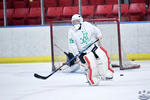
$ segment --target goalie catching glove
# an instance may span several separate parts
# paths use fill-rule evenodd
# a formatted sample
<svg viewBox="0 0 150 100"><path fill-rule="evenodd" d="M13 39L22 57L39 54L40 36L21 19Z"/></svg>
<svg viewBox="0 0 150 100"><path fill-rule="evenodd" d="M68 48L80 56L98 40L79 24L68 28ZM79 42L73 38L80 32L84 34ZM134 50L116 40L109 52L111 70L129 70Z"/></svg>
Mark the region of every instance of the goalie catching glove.
<svg viewBox="0 0 150 100"><path fill-rule="evenodd" d="M69 53L71 52L67 53L66 52L67 58L67 62L73 58L74 57L73 53ZM68 65L68 66L72 67L71 66L75 64L76 60L76 58L72 60Z"/></svg>

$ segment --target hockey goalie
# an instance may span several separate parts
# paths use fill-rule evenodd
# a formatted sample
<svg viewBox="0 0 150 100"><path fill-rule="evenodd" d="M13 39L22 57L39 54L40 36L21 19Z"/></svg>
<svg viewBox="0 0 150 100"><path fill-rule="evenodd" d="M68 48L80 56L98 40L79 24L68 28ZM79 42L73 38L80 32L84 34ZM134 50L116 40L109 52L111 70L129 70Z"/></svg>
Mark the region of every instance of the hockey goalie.
<svg viewBox="0 0 150 100"><path fill-rule="evenodd" d="M79 64L84 68L86 77L89 84L89 85L96 86L94 85L99 85L100 81L101 81L104 79L112 79L113 77L114 70L111 67L110 61L106 50L101 46L98 45L100 41L101 39L102 41L102 36L101 32L96 26L91 24L91 23L84 21L83 23L83 18L78 14L74 14L71 19L73 26L68 32L68 47L69 51L68 56L69 56L68 59L70 59L73 57L85 48L91 44L92 44L92 42L98 39L99 39L99 41L90 47L77 58L72 61L69 65L70 66L74 65L76 63L77 59L79 59L81 63Z"/></svg>

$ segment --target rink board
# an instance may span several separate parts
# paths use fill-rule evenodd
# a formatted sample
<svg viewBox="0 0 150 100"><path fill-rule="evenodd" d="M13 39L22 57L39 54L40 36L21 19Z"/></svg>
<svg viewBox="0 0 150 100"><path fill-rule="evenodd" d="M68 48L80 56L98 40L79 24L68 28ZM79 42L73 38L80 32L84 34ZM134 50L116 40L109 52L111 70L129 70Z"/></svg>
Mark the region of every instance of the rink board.
<svg viewBox="0 0 150 100"><path fill-rule="evenodd" d="M36 62L51 62L51 55L50 30L50 26L48 25L44 25L40 26L26 26L4 27L0 27L0 63L17 63ZM146 22L142 22L144 23L121 23L121 32L122 38L126 37L127 38L121 40L124 41L128 44L124 44L128 51L127 50L127 55L130 60L150 60L150 45L149 47L150 41L150 37L149 35L150 29L149 27L150 23ZM54 25L54 30L56 30L60 33L58 37L64 36L61 33L62 29L61 31L60 27L65 30L69 29L68 28L67 25ZM63 55L56 56L56 57L58 61L65 61L66 57ZM108 50L110 45L108 44L104 44L104 45L107 51ZM64 48L62 49L67 50L67 47L62 44L61 44ZM119 59L114 55L113 55L113 59ZM104 36L104 40L108 41L105 38L107 34L105 34ZM109 30L111 31L111 29L107 29L108 31L109 34ZM72 25L68 25L69 27Z"/></svg>
<svg viewBox="0 0 150 100"><path fill-rule="evenodd" d="M0 62L1 64L8 63L34 63L47 62L51 62L51 56L41 56L37 57L6 57L0 58ZM150 60L150 54L129 54L127 55L130 60ZM57 56L55 60L57 62L65 62L66 60L66 56ZM113 59L114 60L118 60L118 56L115 56L114 54Z"/></svg>

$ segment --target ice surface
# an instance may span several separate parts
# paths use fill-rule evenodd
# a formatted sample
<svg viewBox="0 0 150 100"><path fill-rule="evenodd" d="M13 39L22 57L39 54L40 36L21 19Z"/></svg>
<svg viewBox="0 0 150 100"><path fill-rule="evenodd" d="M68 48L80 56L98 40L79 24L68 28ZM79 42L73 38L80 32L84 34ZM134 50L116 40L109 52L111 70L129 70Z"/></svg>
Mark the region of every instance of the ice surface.
<svg viewBox="0 0 150 100"><path fill-rule="evenodd" d="M110 81L102 81L99 86L90 86L86 83L86 79L83 73L66 73L58 72L46 80L44 80L36 79L32 74L36 73L47 76L50 72L51 70L50 66L52 66L48 63L42 63L20 64L0 64L0 100L138 100L139 95L139 91L150 91L150 61L139 61L138 64L142 64L140 69L128 70L121 71L117 68L113 69L115 70L114 79ZM124 76L120 76L120 74L124 74Z"/></svg>

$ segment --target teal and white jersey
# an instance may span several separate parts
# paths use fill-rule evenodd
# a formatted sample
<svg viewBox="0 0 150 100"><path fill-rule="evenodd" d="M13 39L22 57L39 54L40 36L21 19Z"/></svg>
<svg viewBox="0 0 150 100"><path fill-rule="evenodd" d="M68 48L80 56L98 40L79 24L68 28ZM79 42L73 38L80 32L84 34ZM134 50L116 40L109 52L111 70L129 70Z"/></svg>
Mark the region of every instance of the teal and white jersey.
<svg viewBox="0 0 150 100"><path fill-rule="evenodd" d="M68 42L69 52L72 52L73 54L77 54L89 45L96 40L101 36L102 36L101 31L95 26L88 22L82 22L81 25L81 29L79 30L75 30L74 27L71 28L68 33Z"/></svg>

